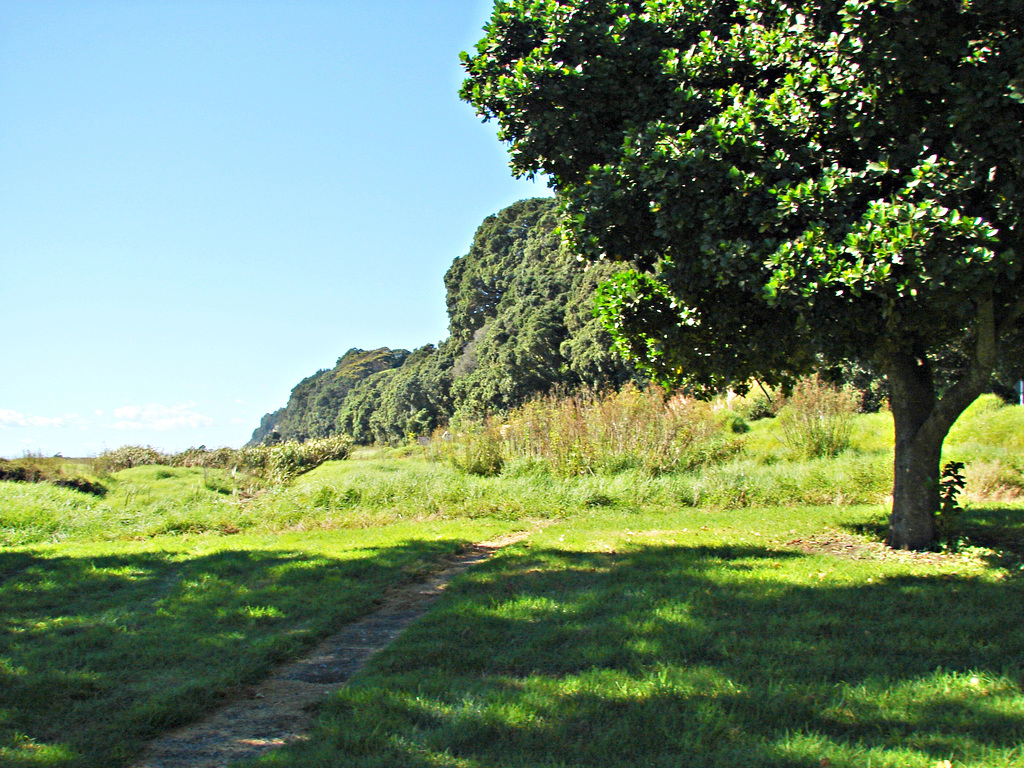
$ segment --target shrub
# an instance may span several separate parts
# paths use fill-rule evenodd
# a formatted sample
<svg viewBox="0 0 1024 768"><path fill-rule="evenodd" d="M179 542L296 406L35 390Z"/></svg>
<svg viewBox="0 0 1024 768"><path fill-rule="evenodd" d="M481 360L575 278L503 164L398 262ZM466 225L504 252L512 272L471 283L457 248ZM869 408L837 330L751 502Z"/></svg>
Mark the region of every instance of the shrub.
<svg viewBox="0 0 1024 768"><path fill-rule="evenodd" d="M189 467L220 468L232 467L236 462L236 451L229 448L222 448L211 450L202 445L198 447L191 447L168 458L171 466Z"/></svg>
<svg viewBox="0 0 1024 768"><path fill-rule="evenodd" d="M232 469L234 473L241 471L269 483L282 483L327 461L348 458L354 441L346 435L336 435L331 437L309 440L302 443L292 441L270 445L262 445L235 450L228 448L209 450L204 446L194 447L173 455L164 454L151 447L127 446L103 453L95 462L97 470L108 473L145 465L160 465L189 468ZM225 492L219 486L218 492Z"/></svg>
<svg viewBox="0 0 1024 768"><path fill-rule="evenodd" d="M98 471L110 473L139 466L169 463L170 457L150 446L136 446L126 445L113 450L104 451L96 460L95 466Z"/></svg>
<svg viewBox="0 0 1024 768"><path fill-rule="evenodd" d="M782 441L797 457L808 458L835 457L850 445L852 417L857 411L857 395L853 391L840 388L822 381L815 376L801 380L796 386L785 407L778 416Z"/></svg>
<svg viewBox="0 0 1024 768"><path fill-rule="evenodd" d="M448 462L452 467L469 474L481 476L493 476L499 474L504 464L502 439L502 429L490 418L486 418L483 423L469 426L465 432L454 435L443 429L436 430L432 442L434 456Z"/></svg>
<svg viewBox="0 0 1024 768"><path fill-rule="evenodd" d="M345 459L350 454L353 443L352 439L345 435L336 435L329 437L309 440L302 443L292 441L270 445L249 446L235 453L235 468L249 472L267 481L274 483L282 483L296 476L312 469L327 461Z"/></svg>
<svg viewBox="0 0 1024 768"><path fill-rule="evenodd" d="M729 404L729 408L747 421L753 421L765 418L773 418L785 402L784 394L777 390L766 391L760 384L755 382L748 393L743 396L734 397Z"/></svg>

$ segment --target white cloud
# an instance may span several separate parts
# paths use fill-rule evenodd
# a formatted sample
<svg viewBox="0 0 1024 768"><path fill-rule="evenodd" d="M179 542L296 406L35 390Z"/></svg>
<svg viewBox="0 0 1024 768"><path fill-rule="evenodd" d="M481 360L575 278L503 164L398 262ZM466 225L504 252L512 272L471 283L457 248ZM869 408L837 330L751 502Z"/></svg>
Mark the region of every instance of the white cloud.
<svg viewBox="0 0 1024 768"><path fill-rule="evenodd" d="M63 427L67 425L67 420L62 417L45 417L23 414L12 410L0 409L0 428L11 427Z"/></svg>
<svg viewBox="0 0 1024 768"><path fill-rule="evenodd" d="M214 421L211 417L192 410L197 403L189 402L170 406L159 404L150 404L143 406L132 405L114 409L113 416L119 420L110 426L116 429L133 430L148 429L162 431L186 428L195 428L213 425Z"/></svg>

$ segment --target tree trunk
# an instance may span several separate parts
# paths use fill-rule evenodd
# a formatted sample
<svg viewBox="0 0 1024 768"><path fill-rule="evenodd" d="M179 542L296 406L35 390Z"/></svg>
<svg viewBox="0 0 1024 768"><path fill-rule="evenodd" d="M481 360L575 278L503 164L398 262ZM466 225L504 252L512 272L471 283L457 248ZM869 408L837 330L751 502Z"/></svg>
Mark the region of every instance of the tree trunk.
<svg viewBox="0 0 1024 768"><path fill-rule="evenodd" d="M977 303L977 324L975 330L975 349L969 372L937 400L932 369L924 350L899 349L888 354L885 364L895 431L894 485L888 545L898 549L926 549L936 542L935 514L940 504L940 468L942 444L954 422L986 388L994 368L996 344L999 337L994 320L993 303L990 297L982 297Z"/></svg>
<svg viewBox="0 0 1024 768"><path fill-rule="evenodd" d="M886 374L889 385L890 405L894 416L895 448L893 500L887 544L896 549L924 549L933 545L936 538L935 513L939 507L939 479L942 442L948 429L937 434L928 425L936 404L931 368L926 358L899 353L891 356L886 367Z"/></svg>
<svg viewBox="0 0 1024 768"><path fill-rule="evenodd" d="M942 444L945 434L935 437L926 430L919 429L912 436L900 433L909 431L897 428L894 467L893 503L890 518L890 529L887 542L892 548L920 550L933 546L936 540L935 514L940 506L939 481Z"/></svg>

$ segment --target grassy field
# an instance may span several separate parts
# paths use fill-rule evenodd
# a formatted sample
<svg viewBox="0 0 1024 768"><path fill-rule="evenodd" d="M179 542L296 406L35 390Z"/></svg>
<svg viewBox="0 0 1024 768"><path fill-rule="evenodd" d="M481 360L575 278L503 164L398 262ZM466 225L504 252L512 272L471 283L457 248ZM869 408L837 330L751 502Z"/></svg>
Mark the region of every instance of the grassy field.
<svg viewBox="0 0 1024 768"><path fill-rule="evenodd" d="M939 767L948 765L992 768L1024 765L1024 636L1020 633L1022 581L977 555L890 555L851 535L876 513L871 508L803 508L643 513L603 512L554 525L467 575L446 594L441 605L394 644L324 709L318 729L308 743L253 763L284 768L332 766L634 766ZM1024 532L1019 513L1010 517L1017 536Z"/></svg>
<svg viewBox="0 0 1024 768"><path fill-rule="evenodd" d="M779 420L756 421L724 459L687 471L653 473L636 466L565 477L525 460L508 461L499 476L475 476L411 450L363 452L252 496L238 494L227 470L143 465L95 478L103 495L45 483L0 482L0 765L16 768L113 768L129 764L149 738L195 717L379 603L390 588L423 576L465 543L546 523L529 538L459 578L434 609L326 705L310 741L254 763L277 766L787 766L1024 767L1024 570L1024 506L1017 499L1024 453L1024 410L983 400L953 429L946 457L966 462L970 504L946 524L946 542L936 553L893 553L880 546L891 470L891 422L887 413L856 416L847 448L834 459L798 457L779 435Z"/></svg>
<svg viewBox="0 0 1024 768"><path fill-rule="evenodd" d="M126 764L150 737L189 720L230 695L234 687L257 680L275 664L297 655L320 638L370 611L390 588L426 574L440 559L467 543L509 528L492 521L464 520L346 531L343 536L318 531L266 534L157 536L138 541L82 541L4 548L0 558L0 766L39 767L48 766L101 768Z"/></svg>

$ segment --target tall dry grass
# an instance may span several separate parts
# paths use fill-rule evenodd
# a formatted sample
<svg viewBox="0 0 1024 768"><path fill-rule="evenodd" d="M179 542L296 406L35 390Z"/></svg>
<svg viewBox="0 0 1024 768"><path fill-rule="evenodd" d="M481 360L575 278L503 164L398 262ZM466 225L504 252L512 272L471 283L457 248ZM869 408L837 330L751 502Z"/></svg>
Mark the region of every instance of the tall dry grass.
<svg viewBox="0 0 1024 768"><path fill-rule="evenodd" d="M667 397L658 387L644 389L626 387L622 391L565 397L551 396L539 398L513 411L502 424L490 419L457 434L434 434L435 455L468 472L484 475L540 469L562 476L614 473L636 468L652 475L716 464L736 454L741 444L731 421L709 404L678 395Z"/></svg>
<svg viewBox="0 0 1024 768"><path fill-rule="evenodd" d="M778 416L782 440L795 456L802 459L833 458L847 449L851 441L853 416L858 412L859 395L851 389L836 387L814 376L799 381Z"/></svg>

